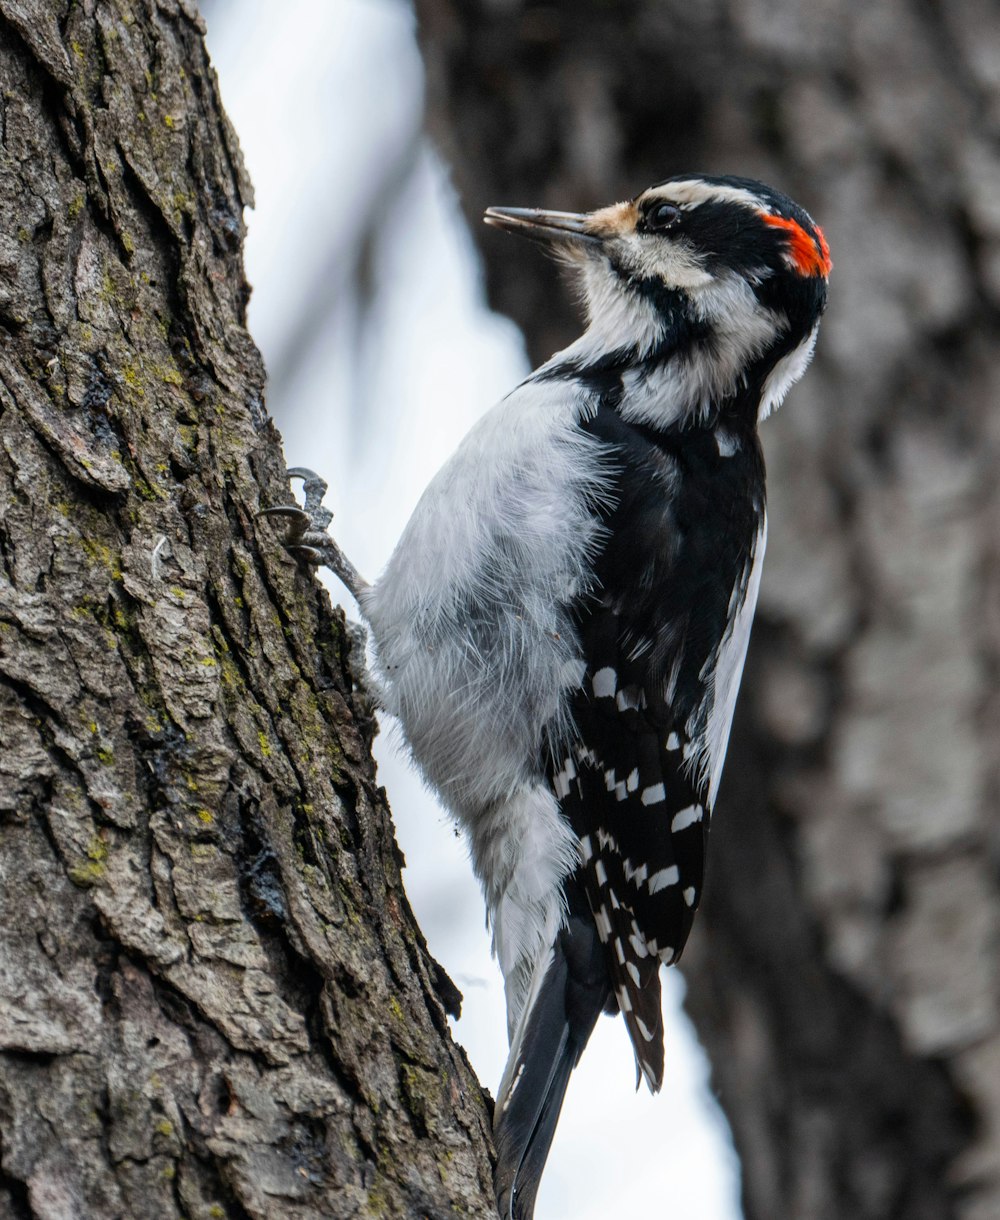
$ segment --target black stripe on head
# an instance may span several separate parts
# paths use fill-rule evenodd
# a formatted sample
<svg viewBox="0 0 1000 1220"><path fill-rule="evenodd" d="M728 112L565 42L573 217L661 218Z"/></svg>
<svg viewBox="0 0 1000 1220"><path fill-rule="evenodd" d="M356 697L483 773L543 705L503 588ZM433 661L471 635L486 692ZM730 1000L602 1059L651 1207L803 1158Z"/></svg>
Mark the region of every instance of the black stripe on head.
<svg viewBox="0 0 1000 1220"><path fill-rule="evenodd" d="M730 270L751 280L768 277L782 267L779 244L773 231L768 229L759 217L740 203L727 202L706 202L685 212L674 233L687 239L701 258L707 271L714 275Z"/></svg>
<svg viewBox="0 0 1000 1220"><path fill-rule="evenodd" d="M643 231L644 218L661 203L670 201L673 185L682 215L670 230L671 236L686 237L706 261L706 269L713 273L728 267L753 279L753 273L779 272L784 270L782 236L764 221L765 214L793 221L826 251L825 244L815 223L806 211L785 195L756 180L734 176L677 175L656 184L635 200L642 214L636 228Z"/></svg>

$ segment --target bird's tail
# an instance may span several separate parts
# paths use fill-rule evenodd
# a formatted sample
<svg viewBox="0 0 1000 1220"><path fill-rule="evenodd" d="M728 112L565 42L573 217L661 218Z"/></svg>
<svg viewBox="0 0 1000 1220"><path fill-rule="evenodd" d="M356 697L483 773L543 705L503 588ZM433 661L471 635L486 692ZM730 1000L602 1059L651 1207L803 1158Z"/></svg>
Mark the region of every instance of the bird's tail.
<svg viewBox="0 0 1000 1220"><path fill-rule="evenodd" d="M574 913L572 896L567 920L540 966L511 1043L511 1052L499 1090L494 1121L494 1139L497 1155L495 1185L498 1209L503 1220L531 1220L536 1195L556 1126L569 1078L612 991L603 950L589 911Z"/></svg>

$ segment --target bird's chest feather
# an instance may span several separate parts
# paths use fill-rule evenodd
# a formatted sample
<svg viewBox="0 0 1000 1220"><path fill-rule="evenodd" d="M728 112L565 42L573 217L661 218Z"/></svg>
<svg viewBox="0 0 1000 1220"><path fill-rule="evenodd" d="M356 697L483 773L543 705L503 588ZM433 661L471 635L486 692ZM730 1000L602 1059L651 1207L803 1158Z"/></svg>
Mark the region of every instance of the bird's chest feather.
<svg viewBox="0 0 1000 1220"><path fill-rule="evenodd" d="M368 594L363 608L372 628L386 704L398 717L418 763L460 817L474 817L477 809L538 778L544 732L565 717L568 691L580 685L584 669L571 610L589 587L600 528L596 505L608 483L603 446L579 428L580 404L569 388L560 392L528 383L488 413L426 490L383 576Z"/></svg>

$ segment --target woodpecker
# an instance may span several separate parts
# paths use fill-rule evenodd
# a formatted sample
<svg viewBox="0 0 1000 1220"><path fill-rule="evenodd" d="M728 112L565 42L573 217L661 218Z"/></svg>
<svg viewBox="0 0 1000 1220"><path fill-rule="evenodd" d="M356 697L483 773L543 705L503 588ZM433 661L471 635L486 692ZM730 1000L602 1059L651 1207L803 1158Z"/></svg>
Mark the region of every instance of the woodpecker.
<svg viewBox="0 0 1000 1220"><path fill-rule="evenodd" d="M769 187L746 178L685 175L661 181L628 201L585 214L491 206L486 223L541 243L578 276L588 322L582 336L535 371L480 420L427 488L378 582L367 586L326 533L321 482L305 470L306 508L278 507L291 520L286 545L311 561L328 563L352 590L371 631L379 700L399 721L415 761L467 835L505 985L510 1053L494 1107L498 1212L508 1220L529 1220L568 1082L601 1011L623 1015L641 1077L657 1092L665 1072L659 967L678 962L701 897L707 840L757 598L767 531L764 464L756 428L807 369L826 301L830 256L823 233L803 209Z"/></svg>

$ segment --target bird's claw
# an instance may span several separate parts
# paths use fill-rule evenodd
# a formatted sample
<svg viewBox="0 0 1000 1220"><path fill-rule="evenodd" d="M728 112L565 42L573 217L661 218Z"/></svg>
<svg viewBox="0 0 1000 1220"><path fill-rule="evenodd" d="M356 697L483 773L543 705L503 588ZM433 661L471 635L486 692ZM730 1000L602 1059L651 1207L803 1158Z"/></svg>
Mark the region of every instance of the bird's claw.
<svg viewBox="0 0 1000 1220"><path fill-rule="evenodd" d="M287 469L289 477L303 480L304 505L287 504L261 509L258 515L285 519L286 529L283 544L286 550L297 559L312 566L328 566L355 596L367 585L327 531L334 514L321 503L329 485L315 472L307 468L295 467Z"/></svg>
<svg viewBox="0 0 1000 1220"><path fill-rule="evenodd" d="M326 531L333 519L333 514L322 502L329 485L315 472L307 468L294 467L287 470L289 478L303 479L304 505L286 504L262 509L258 515L284 518L286 523L285 548L290 553L310 564L318 565L324 562L324 553L332 541Z"/></svg>
<svg viewBox="0 0 1000 1220"><path fill-rule="evenodd" d="M284 504L270 507L259 510L257 516L285 516L296 521L300 519L305 522L310 522L309 516L301 507L296 504Z"/></svg>
<svg viewBox="0 0 1000 1220"><path fill-rule="evenodd" d="M333 513L323 505L322 501L328 489L328 483L313 470L302 467L288 468L288 477L303 480L304 510L310 518L313 528L321 532L325 531L333 519Z"/></svg>
<svg viewBox="0 0 1000 1220"><path fill-rule="evenodd" d="M291 504L271 507L261 510L258 515L282 518L287 522L284 543L285 549L308 562L317 564L323 562L323 550L331 541L320 519L296 505ZM322 514L330 519L324 524L328 525L333 516L324 509Z"/></svg>
<svg viewBox="0 0 1000 1220"><path fill-rule="evenodd" d="M320 548L306 544L291 544L286 543L286 549L297 558L306 563L318 567L324 563L324 553Z"/></svg>

